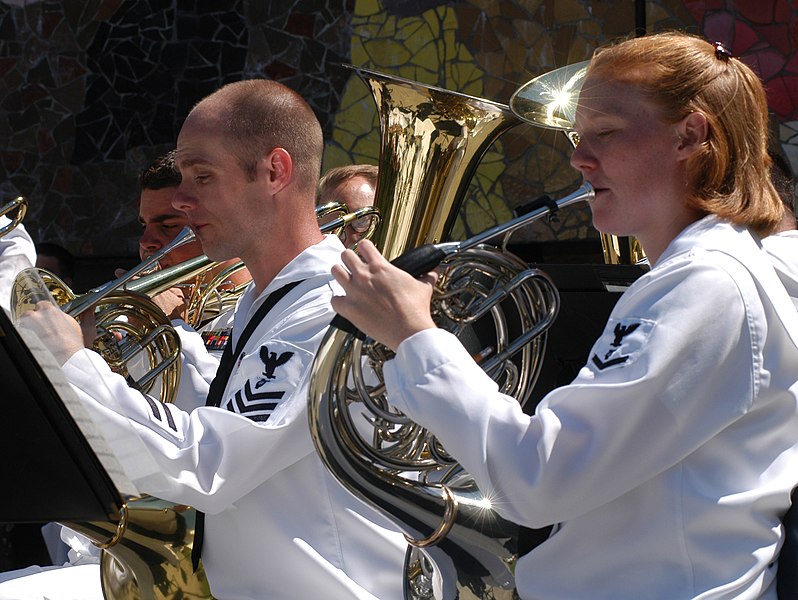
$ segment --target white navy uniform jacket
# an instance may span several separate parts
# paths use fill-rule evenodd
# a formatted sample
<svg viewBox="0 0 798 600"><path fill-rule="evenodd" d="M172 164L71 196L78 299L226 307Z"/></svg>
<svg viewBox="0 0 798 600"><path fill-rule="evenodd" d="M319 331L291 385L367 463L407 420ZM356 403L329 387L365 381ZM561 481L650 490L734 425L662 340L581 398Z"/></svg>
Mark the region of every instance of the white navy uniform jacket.
<svg viewBox="0 0 798 600"><path fill-rule="evenodd" d="M779 277L794 302L798 308L798 231L790 230L768 236L762 240L763 247L768 253Z"/></svg>
<svg viewBox="0 0 798 600"><path fill-rule="evenodd" d="M204 406L210 386L218 368L221 352L209 352L206 348L200 334L182 320L173 320L172 324L179 337L181 345L181 366L180 381L174 403L183 410L189 412L198 406Z"/></svg>
<svg viewBox="0 0 798 600"><path fill-rule="evenodd" d="M518 560L515 576L522 599L658 600L776 598L773 580L782 536L780 518L789 506L789 493L798 480L798 444L796 312L765 254L750 234L709 216L690 226L674 239L654 267L624 292L574 382L549 392L530 417L524 414L515 400L502 395L451 335L440 330L425 330L404 341L384 370L390 400L402 411L437 434L448 451L462 463L504 517L533 528L556 524L550 538Z"/></svg>
<svg viewBox="0 0 798 600"><path fill-rule="evenodd" d="M194 507L207 513L202 558L214 596L227 600L376 598L386 600L402 597L405 542L389 522L344 490L327 471L316 454L310 437L307 415L307 388L311 362L333 313L329 302L334 291L330 268L339 261L343 246L336 236L325 236L324 241L306 250L284 268L257 299L251 286L238 302L234 319L233 341L265 297L287 283L302 280L266 316L250 338L228 382L221 408L203 406L187 413L172 406L155 403L130 390L96 353L86 350L71 357L64 368L68 379L100 422L104 422L109 439L124 435L128 418L152 456L120 456L126 474L145 493ZM106 408L117 406L127 419Z"/></svg>

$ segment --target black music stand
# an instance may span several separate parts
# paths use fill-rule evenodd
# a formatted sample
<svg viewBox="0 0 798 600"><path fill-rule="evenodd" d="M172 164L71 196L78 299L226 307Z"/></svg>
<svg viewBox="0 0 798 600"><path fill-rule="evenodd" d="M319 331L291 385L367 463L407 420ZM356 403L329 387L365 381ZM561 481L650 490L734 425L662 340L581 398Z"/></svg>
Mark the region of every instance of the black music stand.
<svg viewBox="0 0 798 600"><path fill-rule="evenodd" d="M0 309L0 373L2 377L2 419L0 423L0 476L3 492L0 496L0 523L67 521L117 520L123 500L108 470L114 471L114 459L91 431L91 424L86 420L80 427L74 404L79 402L49 352L37 347L37 340L25 341L4 310ZM73 408L66 406L71 401Z"/></svg>

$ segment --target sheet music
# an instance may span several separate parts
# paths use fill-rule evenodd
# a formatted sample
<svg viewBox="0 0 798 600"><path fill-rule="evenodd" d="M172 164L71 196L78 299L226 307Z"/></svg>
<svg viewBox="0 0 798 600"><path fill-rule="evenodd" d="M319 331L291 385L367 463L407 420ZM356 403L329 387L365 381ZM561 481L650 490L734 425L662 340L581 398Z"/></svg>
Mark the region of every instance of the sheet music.
<svg viewBox="0 0 798 600"><path fill-rule="evenodd" d="M140 496L139 491L124 472L115 454L111 449L96 423L82 405L80 400L52 355L42 344L38 337L24 327L16 329L31 352L91 447L119 492L124 496ZM137 436L131 431L130 438L113 440L118 452L137 452L141 443Z"/></svg>

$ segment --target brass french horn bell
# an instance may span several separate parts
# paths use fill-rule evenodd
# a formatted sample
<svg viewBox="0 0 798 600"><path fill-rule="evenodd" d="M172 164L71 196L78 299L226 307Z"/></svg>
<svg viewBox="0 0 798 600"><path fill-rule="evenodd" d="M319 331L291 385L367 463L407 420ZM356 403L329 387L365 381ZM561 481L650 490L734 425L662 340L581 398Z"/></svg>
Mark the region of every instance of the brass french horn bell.
<svg viewBox="0 0 798 600"><path fill-rule="evenodd" d="M160 400L167 402L174 398L180 378L180 341L167 316L147 296L124 289L128 283L157 264L160 259L173 249L194 240L194 233L186 227L173 241L148 259L119 277L85 294L77 295L59 278L45 269L32 268L38 277L32 277L28 268L20 272L12 283L10 306L11 313L17 319L25 312L34 308L40 294L39 290L31 287L30 282L40 278L63 311L76 318L88 310L94 310L98 333L94 346L114 371L127 378L129 383L146 393L152 390L156 382L160 381ZM127 368L137 356L144 367L144 372L135 379Z"/></svg>
<svg viewBox="0 0 798 600"><path fill-rule="evenodd" d="M101 549L100 580L104 597L108 600L170 600L177 597L195 600L212 600L203 568L193 571L190 560L194 529L195 511L189 507L178 505L150 496L127 498L122 508L119 522L68 522L67 526L85 535ZM143 352L149 363L149 371L134 384L145 392L159 377L161 381L160 395L163 401L172 401L180 378L180 342L168 318L145 294L125 288L162 272L139 277L156 266L159 260L173 249L194 240L194 233L186 227L170 244L120 277L82 295L76 295L56 276L43 269L25 269L17 276L12 287L11 311L18 318L42 299L42 284L62 310L75 317L89 310L94 310L97 324L103 329L123 333L123 343L114 348L119 352L100 352L113 370L121 369L123 375L134 353ZM189 277L193 270L208 268L200 260L184 266L179 275L172 273L172 278L150 280L147 292L172 287L175 277Z"/></svg>
<svg viewBox="0 0 798 600"><path fill-rule="evenodd" d="M548 72L533 79L519 88L511 97L509 104L511 110L521 119L533 125L555 130L561 130L575 148L579 142L579 137L574 128L578 98L585 79L590 61L582 61ZM646 256L638 240L633 237L621 237L609 234L600 233L605 264L638 264L644 261Z"/></svg>

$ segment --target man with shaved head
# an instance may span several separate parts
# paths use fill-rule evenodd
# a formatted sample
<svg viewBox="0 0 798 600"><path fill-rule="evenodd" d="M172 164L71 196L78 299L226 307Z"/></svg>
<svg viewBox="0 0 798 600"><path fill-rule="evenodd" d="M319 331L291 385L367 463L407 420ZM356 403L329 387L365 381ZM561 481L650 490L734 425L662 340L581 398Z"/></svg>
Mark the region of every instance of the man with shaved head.
<svg viewBox="0 0 798 600"><path fill-rule="evenodd" d="M232 335L205 405L187 413L169 405L155 404L128 387L96 353L84 348L77 321L43 303L25 319L46 342L90 412L104 421L105 434L113 445L116 429L133 427L149 451L149 457L122 456L122 466L142 492L197 508L200 513L194 560L200 551L213 595L220 599L403 598L404 539L387 521L342 488L329 474L314 451L306 412L309 372L316 351L333 314L329 301L338 289L329 274L344 248L336 235L321 235L315 214L315 196L323 149L322 131L314 112L299 95L275 81L251 80L229 84L200 102L188 115L178 137L175 162L182 179L171 204L186 215L207 256L220 262L240 256L254 279L236 306Z"/></svg>

